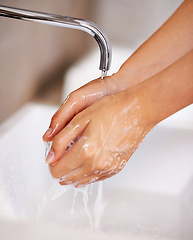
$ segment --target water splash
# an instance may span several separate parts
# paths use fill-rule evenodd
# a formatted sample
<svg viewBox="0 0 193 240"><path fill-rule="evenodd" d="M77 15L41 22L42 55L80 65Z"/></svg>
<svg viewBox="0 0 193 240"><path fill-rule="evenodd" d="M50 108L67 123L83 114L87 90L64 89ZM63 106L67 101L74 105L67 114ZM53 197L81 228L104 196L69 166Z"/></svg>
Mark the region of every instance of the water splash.
<svg viewBox="0 0 193 240"><path fill-rule="evenodd" d="M89 220L89 224L91 229L98 229L100 226L101 220L104 213L105 207L107 204L108 203L104 200L103 191L103 184L104 183L101 182L97 183L97 188L95 192L93 184L91 184L87 185L82 188L78 188L74 190L74 197L72 205L71 214L75 214L75 204L78 193L81 193L85 212ZM96 194L96 197L94 202L90 208L89 206L89 200L94 196L92 195Z"/></svg>
<svg viewBox="0 0 193 240"><path fill-rule="evenodd" d="M102 217L104 213L105 205L106 207L107 203L108 202L104 201L103 192L103 183L100 181L98 184L98 190L97 195L94 206L94 218L95 216L94 222L94 226L95 228L99 228Z"/></svg>
<svg viewBox="0 0 193 240"><path fill-rule="evenodd" d="M62 201L69 198L72 198L71 204L71 211L69 207L69 212L63 217L68 219L69 215L68 214L73 215L77 215L80 210L85 214L89 222L90 229L95 229L99 228L106 204L103 194L103 182L89 184L80 188L76 188L72 185L62 186L59 184L57 179L52 179L50 176L50 181L48 184L48 188L42 193L41 200L37 209L36 218L40 221L45 220L47 213L51 210L57 200ZM45 158L50 150L53 142L46 143ZM65 202L64 205L64 209L61 204L61 210L59 213L65 212ZM70 191L74 191L74 195L70 195L66 192ZM73 143L69 145L69 149ZM77 196L81 194L80 198ZM78 209L74 208L78 207Z"/></svg>
<svg viewBox="0 0 193 240"><path fill-rule="evenodd" d="M50 151L52 146L52 142L44 142L45 144L45 148L46 146L45 151L45 160L47 158L48 154Z"/></svg>

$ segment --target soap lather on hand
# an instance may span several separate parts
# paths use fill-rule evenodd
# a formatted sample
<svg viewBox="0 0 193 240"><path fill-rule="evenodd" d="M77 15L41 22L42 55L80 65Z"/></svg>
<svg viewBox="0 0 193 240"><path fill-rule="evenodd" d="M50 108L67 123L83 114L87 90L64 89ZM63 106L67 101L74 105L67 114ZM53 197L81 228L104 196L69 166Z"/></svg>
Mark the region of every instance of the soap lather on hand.
<svg viewBox="0 0 193 240"><path fill-rule="evenodd" d="M149 131L161 121L181 109L193 103L193 70L192 66L193 58L193 1L186 0L167 22L138 49L121 67L119 71L111 76L107 77L103 80L99 79L94 80L70 94L52 118L50 126L44 135L43 140L48 142L52 141L52 146L46 160L49 165L52 176L57 179L61 185L73 184L77 187L97 181L106 179L120 172Z"/></svg>

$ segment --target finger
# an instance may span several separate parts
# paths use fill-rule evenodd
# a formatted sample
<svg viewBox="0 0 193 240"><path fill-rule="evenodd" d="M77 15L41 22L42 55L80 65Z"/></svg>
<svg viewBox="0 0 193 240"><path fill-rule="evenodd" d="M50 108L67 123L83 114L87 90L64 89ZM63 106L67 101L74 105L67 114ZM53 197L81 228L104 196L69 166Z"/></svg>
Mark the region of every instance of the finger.
<svg viewBox="0 0 193 240"><path fill-rule="evenodd" d="M105 174L104 176L98 178L96 181L101 181L109 178L117 174L115 173L107 173L109 174Z"/></svg>
<svg viewBox="0 0 193 240"><path fill-rule="evenodd" d="M110 170L105 170L93 175L86 177L82 180L78 182L78 183L74 186L78 188L81 187L85 186L85 185L100 181L107 179L115 175L121 171L121 169L116 170L112 170L108 169Z"/></svg>
<svg viewBox="0 0 193 240"><path fill-rule="evenodd" d="M43 140L46 141L51 141L55 135L59 133L65 126L75 115L83 110L89 106L93 103L98 99L107 94L106 88L107 82L103 82L102 83L100 79L96 79L87 84L75 91L70 94L66 99L58 110L54 115L51 120L51 123L49 128L43 136Z"/></svg>
<svg viewBox="0 0 193 240"><path fill-rule="evenodd" d="M81 137L72 147L69 151L65 152L62 156L54 165L50 165L50 171L53 177L56 178L60 178L79 168L83 166L83 164L87 163L88 166L89 164L90 157L89 155L85 149L84 147L84 143L85 139ZM89 168L90 167L86 168L89 169Z"/></svg>
<svg viewBox="0 0 193 240"><path fill-rule="evenodd" d="M96 181L101 181L111 177L119 173L124 167L126 163L126 161L124 160L122 161L117 164L113 166L109 169L107 171L99 172L99 179Z"/></svg>
<svg viewBox="0 0 193 240"><path fill-rule="evenodd" d="M86 177L78 182L75 186L76 187L81 187L88 184L94 183L94 182L102 180L114 175L116 173L111 172L113 171L109 169L107 170L99 171L95 171L93 175L92 173L91 175Z"/></svg>
<svg viewBox="0 0 193 240"><path fill-rule="evenodd" d="M86 177L80 181L74 186L77 188L82 187L88 184L90 184L98 180L99 178L96 174L92 174L91 176Z"/></svg>
<svg viewBox="0 0 193 240"><path fill-rule="evenodd" d="M89 123L89 121L82 117L78 115L55 137L54 138L52 142L52 146L50 151L47 156L46 161L48 164L52 164L56 162L68 149L68 146L73 145L76 140L78 139Z"/></svg>
<svg viewBox="0 0 193 240"><path fill-rule="evenodd" d="M72 171L66 175L64 176L60 179L59 178L59 183L62 185L72 184L77 182L81 181L86 178L90 175L92 175L92 173L88 173L88 170L83 167L79 167L79 168Z"/></svg>

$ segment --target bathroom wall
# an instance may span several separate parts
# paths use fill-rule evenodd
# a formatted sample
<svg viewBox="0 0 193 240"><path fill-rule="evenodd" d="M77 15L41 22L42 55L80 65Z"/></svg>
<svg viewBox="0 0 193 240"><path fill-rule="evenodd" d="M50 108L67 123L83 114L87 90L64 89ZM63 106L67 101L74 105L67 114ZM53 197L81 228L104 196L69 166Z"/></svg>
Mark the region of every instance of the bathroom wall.
<svg viewBox="0 0 193 240"><path fill-rule="evenodd" d="M108 74L111 74L117 71L126 59L147 39L173 14L183 1L181 0L105 0L93 0L90 10L90 20L98 24L108 36L112 45L112 61L111 68ZM72 91L86 83L92 79L100 76L100 72L98 71L99 53L98 48L88 54L75 65L66 72L64 81L63 94L63 99Z"/></svg>
<svg viewBox="0 0 193 240"><path fill-rule="evenodd" d="M93 12L91 20L96 22L106 33L110 39L113 44L124 46L134 49L138 47L139 45L153 34L168 18L180 5L184 1L182 0L122 0L93 0L92 10Z"/></svg>
<svg viewBox="0 0 193 240"><path fill-rule="evenodd" d="M39 88L49 81L54 79L54 77L58 72L62 71L88 50L88 46L97 44L85 33L70 29L53 27L41 24L32 23L7 19L0 17L0 115L0 123L24 103L32 98ZM183 1L181 0L89 0L35 0L31 1L19 0L15 1L9 0L0 0L0 4L35 10L88 19L96 23L105 31L113 45L124 46L129 49L134 50L154 32L177 8Z"/></svg>
<svg viewBox="0 0 193 240"><path fill-rule="evenodd" d="M54 77L57 72L62 70L80 56L84 52L87 47L87 34L80 31L70 29L62 28L16 20L0 17L0 122L1 122L27 101L31 99L39 87ZM31 1L19 0L15 1L9 0L0 0L0 4L15 7L59 14L69 16L73 16L81 18L88 18L89 8L89 0L35 0Z"/></svg>

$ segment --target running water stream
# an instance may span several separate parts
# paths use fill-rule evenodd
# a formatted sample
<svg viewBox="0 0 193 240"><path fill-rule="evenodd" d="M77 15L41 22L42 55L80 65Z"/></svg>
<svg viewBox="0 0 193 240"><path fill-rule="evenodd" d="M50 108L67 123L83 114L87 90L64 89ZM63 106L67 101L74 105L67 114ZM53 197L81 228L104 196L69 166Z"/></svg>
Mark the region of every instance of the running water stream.
<svg viewBox="0 0 193 240"><path fill-rule="evenodd" d="M69 198L69 195L67 192L72 191L75 193L71 195L71 206L70 215L76 215L82 203L84 207L84 215L86 215L88 220L90 229L98 229L100 226L101 219L104 213L105 205L108 203L104 200L103 191L103 182L93 183L80 188L76 188L72 185L62 186L59 184L57 180L53 179L47 190L48 191L43 192L41 197L41 201L38 207L37 214L37 218L40 220L44 220L47 210L53 206L53 203L61 199ZM46 147L45 158L49 152L51 148L51 143L46 143ZM66 212L62 208L60 212ZM68 217L68 214L65 216ZM65 209L65 202L64 207Z"/></svg>

